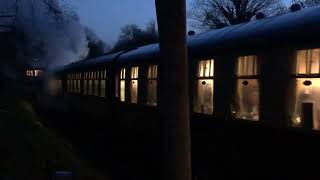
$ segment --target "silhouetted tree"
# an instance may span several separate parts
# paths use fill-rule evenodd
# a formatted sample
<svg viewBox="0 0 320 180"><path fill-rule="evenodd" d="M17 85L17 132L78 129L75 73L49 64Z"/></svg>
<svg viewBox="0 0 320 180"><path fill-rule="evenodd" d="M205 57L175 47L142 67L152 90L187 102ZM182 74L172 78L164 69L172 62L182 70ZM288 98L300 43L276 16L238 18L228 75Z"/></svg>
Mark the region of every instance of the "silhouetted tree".
<svg viewBox="0 0 320 180"><path fill-rule="evenodd" d="M157 43L158 41L158 35L156 25L154 21L150 21L146 26L145 30L139 28L137 25L133 24L125 25L125 26L121 28L121 31L117 42L113 48L112 51L118 51L133 48L150 44Z"/></svg>
<svg viewBox="0 0 320 180"><path fill-rule="evenodd" d="M284 7L280 0L194 0L191 8L189 17L193 20L193 26L197 28L204 29L213 29L223 27L230 25L237 24L250 21L253 17L259 13L263 13L266 15L273 15L283 11Z"/></svg>
<svg viewBox="0 0 320 180"><path fill-rule="evenodd" d="M87 27L86 26L85 31L88 43L88 54L86 58L87 59L93 58L99 56L100 56L107 52L111 49L109 45L108 45L97 36L92 30Z"/></svg>
<svg viewBox="0 0 320 180"><path fill-rule="evenodd" d="M292 0L292 4L297 4L297 3L302 5L302 7L311 7L315 6L320 5L320 0Z"/></svg>

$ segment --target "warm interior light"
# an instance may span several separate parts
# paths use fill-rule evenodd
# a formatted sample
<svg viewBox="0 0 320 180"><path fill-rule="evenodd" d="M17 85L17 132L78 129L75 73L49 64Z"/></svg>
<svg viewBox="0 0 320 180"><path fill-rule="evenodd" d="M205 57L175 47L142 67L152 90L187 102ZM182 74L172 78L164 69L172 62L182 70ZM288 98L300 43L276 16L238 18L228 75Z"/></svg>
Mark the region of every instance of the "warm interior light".
<svg viewBox="0 0 320 180"><path fill-rule="evenodd" d="M259 83L257 79L245 79L246 80L244 81L248 81L248 85L244 86L242 83L244 79L239 79L237 85L237 93L235 102L236 102L235 106L236 116L237 119L246 119L256 121L260 120L259 119Z"/></svg>
<svg viewBox="0 0 320 180"><path fill-rule="evenodd" d="M242 56L238 58L237 71L237 75L240 76L249 76L256 75L258 74L257 69L258 65L257 64L257 56L253 55L249 56Z"/></svg>
<svg viewBox="0 0 320 180"><path fill-rule="evenodd" d="M295 124L301 124L301 122L302 122L300 117L297 117L295 120Z"/></svg>
<svg viewBox="0 0 320 180"><path fill-rule="evenodd" d="M320 54L320 49L310 49L306 50L300 50L297 52L296 71L295 73L298 74L318 74L319 72Z"/></svg>
<svg viewBox="0 0 320 180"><path fill-rule="evenodd" d="M303 117L303 104L305 103L312 104L313 106L312 113L309 117L313 117L313 128L316 129L320 129L319 124L320 126L320 120L319 122L320 114L320 78L312 78L308 79L304 78L299 78L295 79L295 82L293 89L294 91L293 95L295 96L292 99L295 101L291 104L293 105L292 110L293 108L292 117L292 122L294 126L300 126L303 122L304 121ZM308 81L312 82L311 85L307 86L303 82Z"/></svg>
<svg viewBox="0 0 320 180"><path fill-rule="evenodd" d="M214 60L212 59L210 60L203 60L199 62L198 69L199 67L198 72L198 77L213 77L214 75Z"/></svg>
<svg viewBox="0 0 320 180"><path fill-rule="evenodd" d="M148 77L147 94L147 105L152 106L156 106L157 104L157 84L158 66L156 65L150 65L148 69Z"/></svg>
<svg viewBox="0 0 320 180"><path fill-rule="evenodd" d="M198 82L196 96L194 108L194 111L200 113L208 114L212 114L213 112L213 96L214 80L212 79L199 79ZM204 82L206 83L203 83Z"/></svg>

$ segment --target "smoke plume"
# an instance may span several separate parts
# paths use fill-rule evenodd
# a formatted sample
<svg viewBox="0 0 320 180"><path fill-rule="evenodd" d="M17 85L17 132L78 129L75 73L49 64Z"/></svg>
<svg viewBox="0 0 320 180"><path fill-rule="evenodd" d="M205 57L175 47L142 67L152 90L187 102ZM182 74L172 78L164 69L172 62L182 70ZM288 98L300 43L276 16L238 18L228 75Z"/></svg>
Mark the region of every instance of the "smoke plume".
<svg viewBox="0 0 320 180"><path fill-rule="evenodd" d="M48 67L51 67L59 65L63 65L85 58L88 53L88 40L85 28L79 23L79 18L69 6L67 3L62 0L18 0L14 3L13 0L1 0L0 5L0 15L15 15L11 20L11 22L7 20L2 20L2 23L11 23L15 28L18 34L17 43L17 59L22 62L30 63L38 63L43 64Z"/></svg>

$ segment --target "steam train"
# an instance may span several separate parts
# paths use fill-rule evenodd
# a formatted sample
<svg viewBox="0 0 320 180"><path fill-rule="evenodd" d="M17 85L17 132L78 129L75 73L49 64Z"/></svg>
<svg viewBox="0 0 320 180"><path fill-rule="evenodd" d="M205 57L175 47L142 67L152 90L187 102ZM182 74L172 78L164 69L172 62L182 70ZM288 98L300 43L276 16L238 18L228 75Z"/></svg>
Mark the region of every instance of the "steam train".
<svg viewBox="0 0 320 180"><path fill-rule="evenodd" d="M258 18L251 22L231 26L188 37L191 124L192 146L192 171L194 179L229 178L252 178L267 177L271 178L310 177L316 176L317 168L313 162L320 162L320 140L320 6L312 8L304 9L273 17ZM70 115L69 122L63 121L63 126L68 126L69 131L79 128L78 133L97 131L110 134L116 139L128 144L116 150L122 152L114 162L119 161L124 154L131 152L126 158L134 159L134 163L126 168L137 177L151 178L153 173L157 171L157 160L161 159L158 154L157 135L160 122L157 107L160 51L158 43L126 51L118 52L91 59L76 62L51 72L49 84L50 94L55 99L63 99L64 108L72 109L75 115ZM138 165L142 158L144 163ZM88 116L82 116L84 112ZM81 116L84 120L80 122Z"/></svg>

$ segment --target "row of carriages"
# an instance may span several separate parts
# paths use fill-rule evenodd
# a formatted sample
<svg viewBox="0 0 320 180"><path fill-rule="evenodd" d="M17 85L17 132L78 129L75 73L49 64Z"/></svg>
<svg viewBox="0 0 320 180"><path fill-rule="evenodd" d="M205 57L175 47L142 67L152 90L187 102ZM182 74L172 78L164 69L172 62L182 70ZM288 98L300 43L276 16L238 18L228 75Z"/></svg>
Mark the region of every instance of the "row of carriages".
<svg viewBox="0 0 320 180"><path fill-rule="evenodd" d="M278 16L256 20L251 22L227 27L188 37L190 101L192 146L193 177L197 179L240 177L291 177L293 168L298 168L295 174L310 175L314 169L309 160L318 161L320 121L320 7L315 7ZM157 150L157 135L161 121L158 114L159 82L161 64L160 57L160 50L158 44L154 44L126 51L110 54L90 60L80 61L69 65L55 72L56 81L59 86L60 95L68 98L72 107L77 107L81 111L89 111L92 115L104 113L105 121L117 122L119 126L113 131L121 131L125 134L129 132L131 137L130 147L141 145L136 152L145 158L151 164L142 166L147 169L156 166L154 157ZM149 172L156 171L155 167ZM145 148L150 150L146 154ZM135 173L140 170L134 169Z"/></svg>

